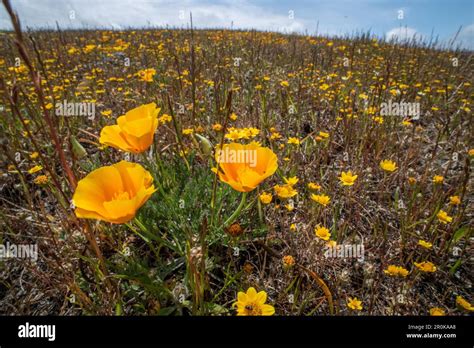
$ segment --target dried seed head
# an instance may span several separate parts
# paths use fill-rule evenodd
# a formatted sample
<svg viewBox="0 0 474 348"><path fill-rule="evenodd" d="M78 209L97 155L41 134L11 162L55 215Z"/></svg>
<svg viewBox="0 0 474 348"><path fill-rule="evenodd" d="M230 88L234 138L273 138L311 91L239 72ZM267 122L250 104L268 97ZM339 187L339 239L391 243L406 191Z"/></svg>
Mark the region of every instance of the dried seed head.
<svg viewBox="0 0 474 348"><path fill-rule="evenodd" d="M227 228L226 232L233 237L236 237L242 235L244 231L240 225L241 224L235 223L233 224Z"/></svg>

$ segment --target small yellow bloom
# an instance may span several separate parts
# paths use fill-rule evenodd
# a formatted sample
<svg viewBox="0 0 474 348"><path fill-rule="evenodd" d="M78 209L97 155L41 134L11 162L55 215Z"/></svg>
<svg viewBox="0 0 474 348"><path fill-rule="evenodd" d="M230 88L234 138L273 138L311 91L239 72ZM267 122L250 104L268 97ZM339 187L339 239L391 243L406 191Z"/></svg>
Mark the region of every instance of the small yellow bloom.
<svg viewBox="0 0 474 348"><path fill-rule="evenodd" d="M221 131L223 127L221 124L217 123L212 126L212 127L214 131Z"/></svg>
<svg viewBox="0 0 474 348"><path fill-rule="evenodd" d="M474 148L468 150L468 155L472 157L473 155L474 157Z"/></svg>
<svg viewBox="0 0 474 348"><path fill-rule="evenodd" d="M293 222L290 226L290 230L294 232L295 230L296 232L296 224L294 223Z"/></svg>
<svg viewBox="0 0 474 348"><path fill-rule="evenodd" d="M42 170L44 168L42 167L43 166L37 165L28 170L29 175L30 174L33 174L37 172Z"/></svg>
<svg viewBox="0 0 474 348"><path fill-rule="evenodd" d="M282 87L288 87L289 86L289 82L287 81L281 81L280 84Z"/></svg>
<svg viewBox="0 0 474 348"><path fill-rule="evenodd" d="M75 213L77 217L82 218L102 220L118 224L125 223L131 220L135 215L137 211L150 197L155 192L152 175L139 164L122 161L113 165L99 168L91 172L84 178L79 181L73 196L73 203L75 206Z"/></svg>
<svg viewBox="0 0 474 348"><path fill-rule="evenodd" d="M126 152L139 153L146 151L151 145L153 141L155 132L158 126L158 121L157 116L160 110L155 103L150 103L136 108L129 111L124 115L118 117L116 125L106 126L102 129L100 136L100 143L108 145Z"/></svg>
<svg viewBox="0 0 474 348"><path fill-rule="evenodd" d="M265 303L267 299L267 293L264 291L256 292L255 288L251 287L245 292L238 292L237 301L232 305L237 307L237 316L269 316L274 315L275 311L274 307L270 305Z"/></svg>
<svg viewBox="0 0 474 348"><path fill-rule="evenodd" d="M456 304L463 308L464 309L470 311L474 311L474 307L471 303L466 300L461 296L457 296L456 299Z"/></svg>
<svg viewBox="0 0 474 348"><path fill-rule="evenodd" d="M34 152L29 155L30 159L34 159L33 160L37 158L38 158L39 154L38 152Z"/></svg>
<svg viewBox="0 0 474 348"><path fill-rule="evenodd" d="M325 139L329 138L330 134L326 132L320 131L319 134L320 137Z"/></svg>
<svg viewBox="0 0 474 348"><path fill-rule="evenodd" d="M237 120L238 117L237 114L233 113L229 116L230 118L230 119L234 121Z"/></svg>
<svg viewBox="0 0 474 348"><path fill-rule="evenodd" d="M385 271L384 269L384 273L389 275L392 276L396 276L405 277L409 274L408 270L401 266L391 265L389 265Z"/></svg>
<svg viewBox="0 0 474 348"><path fill-rule="evenodd" d="M319 225L315 228L315 232L316 236L326 241L330 240L331 234L327 228L323 226L319 226Z"/></svg>
<svg viewBox="0 0 474 348"><path fill-rule="evenodd" d="M426 261L424 261L419 263L415 262L414 263L414 264L419 270L423 272L427 272L431 273L436 271L437 269L437 268L432 262Z"/></svg>
<svg viewBox="0 0 474 348"><path fill-rule="evenodd" d="M388 160L382 160L380 163L380 165L381 169L382 169L389 172L394 172L397 168L396 164L394 161Z"/></svg>
<svg viewBox="0 0 474 348"><path fill-rule="evenodd" d="M194 130L191 128L185 128L187 129L183 129L182 132L183 135L188 135L193 134Z"/></svg>
<svg viewBox="0 0 474 348"><path fill-rule="evenodd" d="M285 268L289 268L295 265L295 261L292 255L287 255L282 258L283 265Z"/></svg>
<svg viewBox="0 0 474 348"><path fill-rule="evenodd" d="M412 125L413 123L409 120L407 119L402 121L402 125L407 127Z"/></svg>
<svg viewBox="0 0 474 348"><path fill-rule="evenodd" d="M434 307L429 310L429 314L432 316L445 316L445 310L439 307Z"/></svg>
<svg viewBox="0 0 474 348"><path fill-rule="evenodd" d="M327 206L330 202L330 197L324 194L316 195L317 194L312 194L311 197L312 200L324 206Z"/></svg>
<svg viewBox="0 0 474 348"><path fill-rule="evenodd" d="M313 182L309 182L311 183L308 183L308 188L312 190L320 190L321 188L321 186L320 185Z"/></svg>
<svg viewBox="0 0 474 348"><path fill-rule="evenodd" d="M450 204L453 205L459 205L461 202L460 197L456 195L454 196L450 196Z"/></svg>
<svg viewBox="0 0 474 348"><path fill-rule="evenodd" d="M152 68L147 69L141 70L137 72L137 75L141 81L150 82L154 81L153 80L154 75L156 74L156 70Z"/></svg>
<svg viewBox="0 0 474 348"><path fill-rule="evenodd" d="M441 223L446 224L452 222L452 220L453 218L448 215L446 211L440 210L437 215L438 219Z"/></svg>
<svg viewBox="0 0 474 348"><path fill-rule="evenodd" d="M418 245L422 246L423 248L430 249L432 248L432 243L422 240L419 240L418 243Z"/></svg>
<svg viewBox="0 0 474 348"><path fill-rule="evenodd" d="M47 176L45 175L40 175L34 179L34 183L38 185L42 185L46 184L49 180Z"/></svg>
<svg viewBox="0 0 474 348"><path fill-rule="evenodd" d="M352 310L355 310L360 311L363 309L362 305L362 301L358 300L358 298L356 297L353 298L349 297L347 303L347 307Z"/></svg>
<svg viewBox="0 0 474 348"><path fill-rule="evenodd" d="M444 177L439 175L435 175L433 178L433 183L438 184L439 184L443 183L444 179Z"/></svg>
<svg viewBox="0 0 474 348"><path fill-rule="evenodd" d="M292 185L286 184L284 185L275 185L274 188L275 192L279 198L286 199L286 198L290 198L298 194L297 190L294 189Z"/></svg>
<svg viewBox="0 0 474 348"><path fill-rule="evenodd" d="M417 181L415 177L410 177L408 178L409 184L413 185L416 184Z"/></svg>
<svg viewBox="0 0 474 348"><path fill-rule="evenodd" d="M279 139L282 137L280 133L276 132L272 132L271 137L270 135L270 140L274 140Z"/></svg>
<svg viewBox="0 0 474 348"><path fill-rule="evenodd" d="M47 103L45 106L46 109L49 110L53 108L53 104L51 103Z"/></svg>
<svg viewBox="0 0 474 348"><path fill-rule="evenodd" d="M287 142L288 144L299 145L300 145L300 140L298 138L294 137L290 137Z"/></svg>
<svg viewBox="0 0 474 348"><path fill-rule="evenodd" d="M106 116L104 117L108 117L112 114L112 110L108 109L108 110L101 111L101 115Z"/></svg>
<svg viewBox="0 0 474 348"><path fill-rule="evenodd" d="M271 203L273 197L271 193L269 193L263 192L259 197L260 201L264 204L267 204Z"/></svg>
<svg viewBox="0 0 474 348"><path fill-rule="evenodd" d="M339 178L343 186L352 186L357 178L359 176L357 175L353 175L351 171L346 171L348 172L342 172L340 177Z"/></svg>
<svg viewBox="0 0 474 348"><path fill-rule="evenodd" d="M159 122L159 123L164 124L172 121L172 117L171 116L167 114L163 114L162 116L158 118Z"/></svg>
<svg viewBox="0 0 474 348"><path fill-rule="evenodd" d="M294 177L286 178L284 178L284 181L289 185L293 186L297 184L299 180L295 175Z"/></svg>

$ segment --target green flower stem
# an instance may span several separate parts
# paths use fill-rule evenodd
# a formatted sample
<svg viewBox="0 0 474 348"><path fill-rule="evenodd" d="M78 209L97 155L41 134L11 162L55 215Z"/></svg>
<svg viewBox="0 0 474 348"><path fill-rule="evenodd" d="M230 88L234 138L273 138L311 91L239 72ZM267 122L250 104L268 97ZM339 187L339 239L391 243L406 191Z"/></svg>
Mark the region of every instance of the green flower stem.
<svg viewBox="0 0 474 348"><path fill-rule="evenodd" d="M143 240L145 241L145 242L155 255L156 258L159 259L159 254L156 249L153 245L152 241L142 233L141 233L130 223L125 223L125 224L131 231L137 235ZM133 220L142 230L142 227L146 229L140 221L135 217Z"/></svg>
<svg viewBox="0 0 474 348"><path fill-rule="evenodd" d="M246 202L247 194L249 193L245 192L242 195L241 201L235 212L230 216L222 226L224 228L228 226L233 223L240 214Z"/></svg>

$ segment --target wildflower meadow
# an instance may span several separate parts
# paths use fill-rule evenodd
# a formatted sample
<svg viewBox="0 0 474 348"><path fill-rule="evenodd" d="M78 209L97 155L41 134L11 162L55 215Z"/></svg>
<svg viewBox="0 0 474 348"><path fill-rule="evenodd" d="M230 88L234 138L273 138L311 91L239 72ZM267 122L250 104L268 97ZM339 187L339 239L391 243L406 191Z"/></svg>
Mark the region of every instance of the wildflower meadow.
<svg viewBox="0 0 474 348"><path fill-rule="evenodd" d="M13 29L0 32L0 243L0 313L9 315L208 316L371 316L375 315L464 316L473 312L472 280L473 170L474 152L472 115L474 59L470 50L413 39L401 43L364 33L338 37L252 30L196 29L190 15L188 28L74 29L51 28L33 31L24 26L8 0L2 8Z"/></svg>

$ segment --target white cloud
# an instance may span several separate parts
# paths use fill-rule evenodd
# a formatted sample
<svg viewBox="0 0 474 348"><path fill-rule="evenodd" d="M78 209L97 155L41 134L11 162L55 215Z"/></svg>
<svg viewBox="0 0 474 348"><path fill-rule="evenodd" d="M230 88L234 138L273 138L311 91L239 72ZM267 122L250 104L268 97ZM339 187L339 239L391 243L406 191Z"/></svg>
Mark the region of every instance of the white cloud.
<svg viewBox="0 0 474 348"><path fill-rule="evenodd" d="M223 0L217 3L212 3L208 1L188 0L175 1L165 0L122 0L118 1L108 0L65 0L61 1L53 0L15 0L12 5L18 13L24 27L56 27L56 23L62 28L85 28L103 27L121 29L132 27L167 26L180 28L189 26L189 15L192 11L194 26L198 28L230 28L232 23L233 28L251 28L261 30L267 30L293 32L293 31L302 32L308 27L308 22L300 18L290 19L287 12L278 13L252 4L245 0ZM4 10L0 10L0 28L12 28ZM71 19L72 10L75 18Z"/></svg>
<svg viewBox="0 0 474 348"><path fill-rule="evenodd" d="M414 29L409 27L398 27L392 29L386 33L386 39L389 41L393 40L396 41L409 41L416 37L421 39L421 35Z"/></svg>
<svg viewBox="0 0 474 348"><path fill-rule="evenodd" d="M457 44L461 44L462 47L474 50L474 23L467 26L460 31L454 43L455 47L456 45Z"/></svg>

